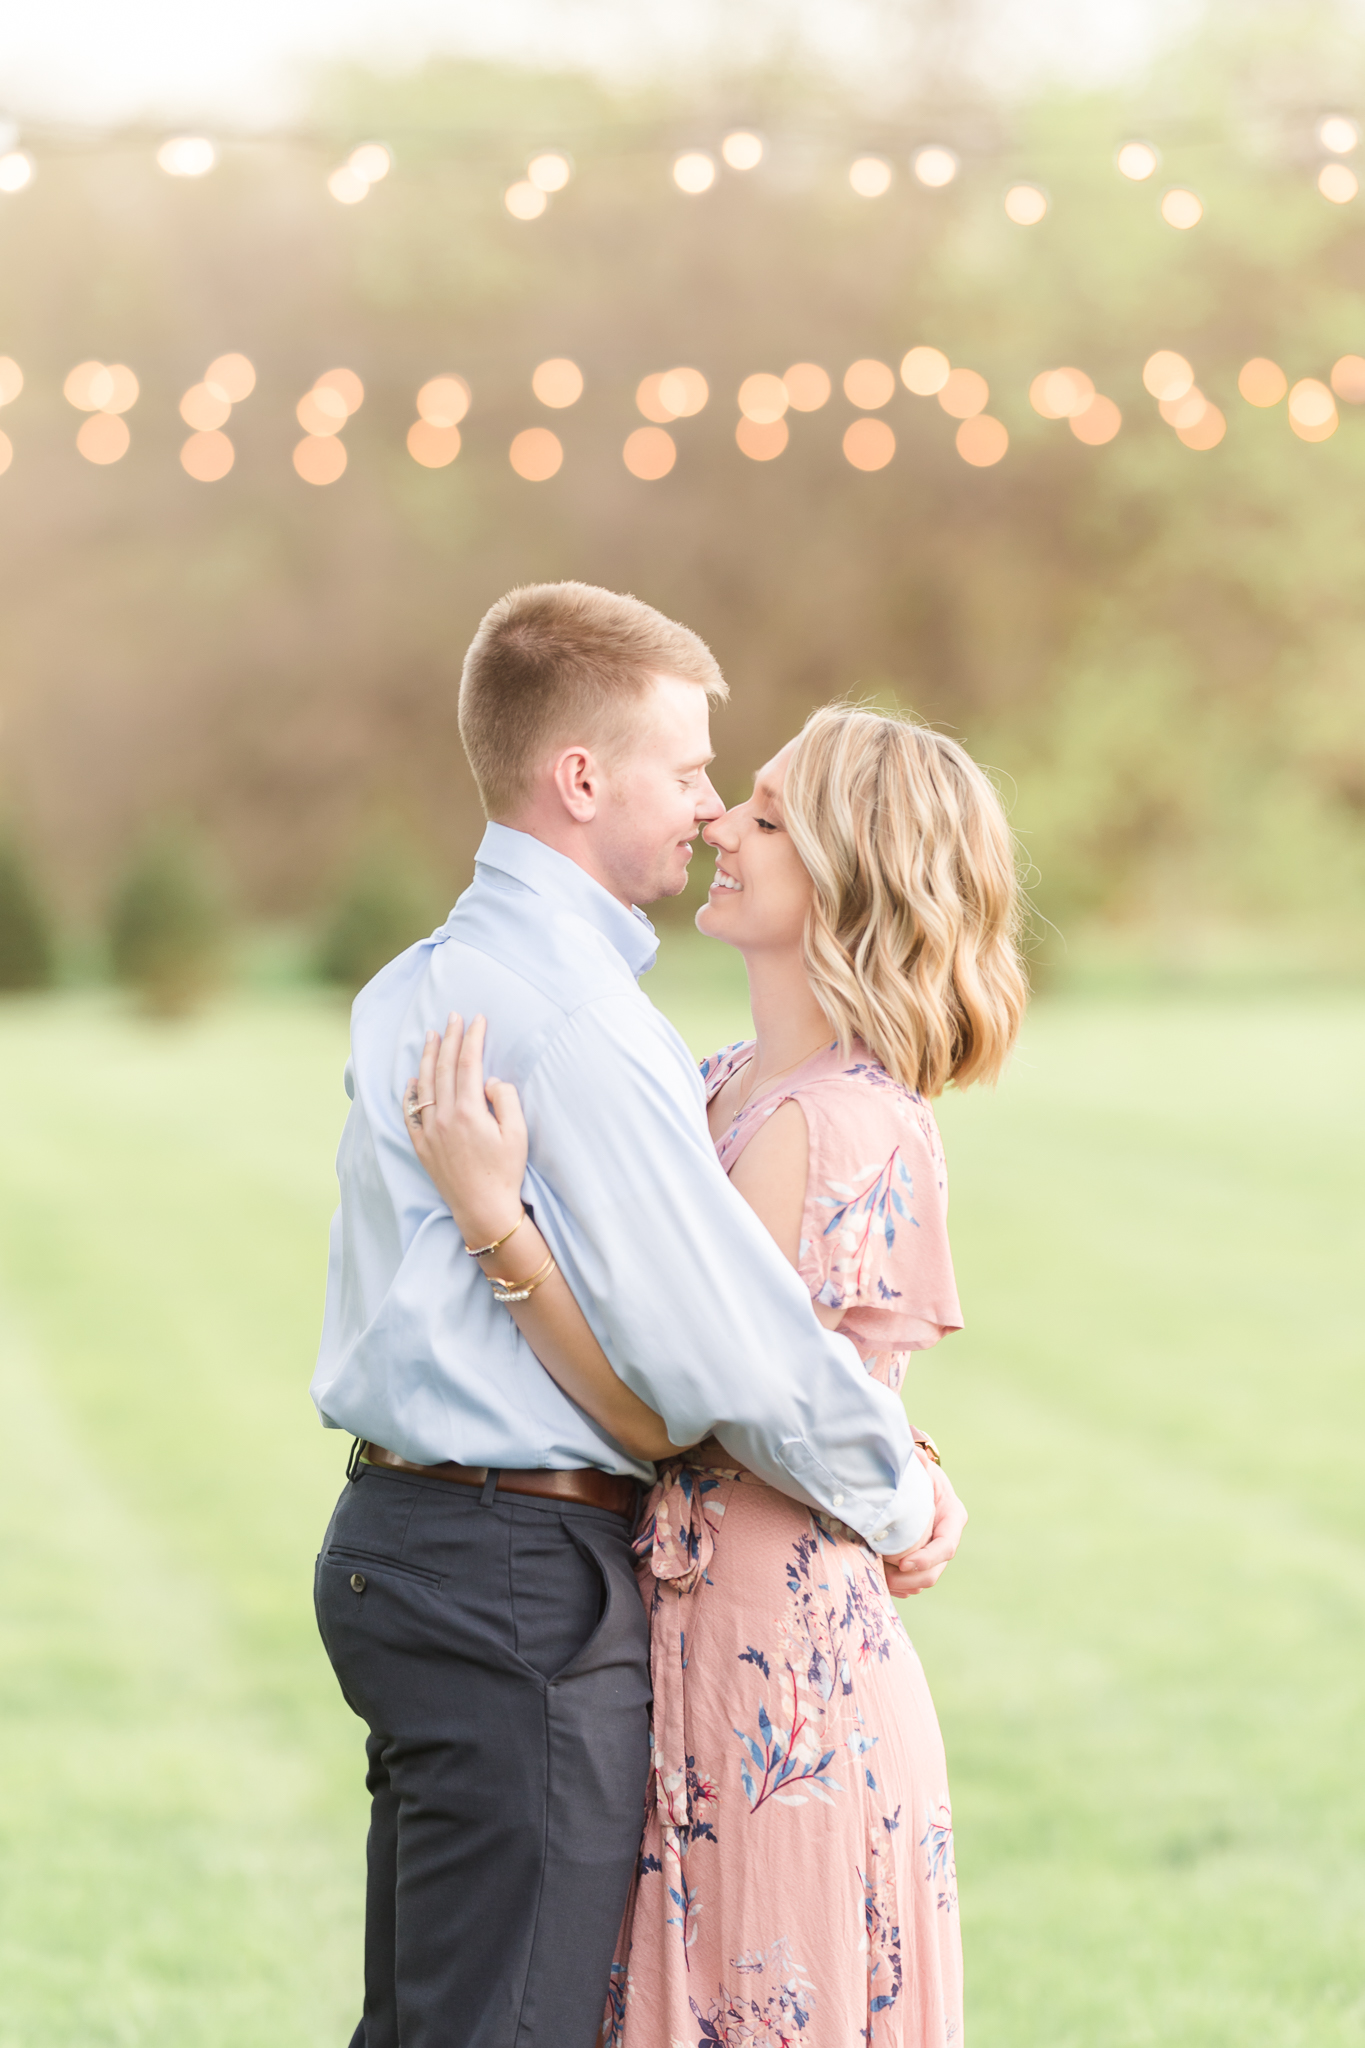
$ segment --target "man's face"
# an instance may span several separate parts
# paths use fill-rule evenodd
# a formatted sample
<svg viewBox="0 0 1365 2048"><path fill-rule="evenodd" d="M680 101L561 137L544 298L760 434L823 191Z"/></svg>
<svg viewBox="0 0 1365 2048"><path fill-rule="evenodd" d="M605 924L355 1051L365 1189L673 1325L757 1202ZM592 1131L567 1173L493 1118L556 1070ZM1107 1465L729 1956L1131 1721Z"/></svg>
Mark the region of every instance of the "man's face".
<svg viewBox="0 0 1365 2048"><path fill-rule="evenodd" d="M725 810L705 771L713 757L709 733L709 702L703 687L672 676L658 676L637 708L632 730L604 777L594 828L594 854L604 882L620 900L643 905L679 894L685 886L694 843L701 826L722 815Z"/></svg>

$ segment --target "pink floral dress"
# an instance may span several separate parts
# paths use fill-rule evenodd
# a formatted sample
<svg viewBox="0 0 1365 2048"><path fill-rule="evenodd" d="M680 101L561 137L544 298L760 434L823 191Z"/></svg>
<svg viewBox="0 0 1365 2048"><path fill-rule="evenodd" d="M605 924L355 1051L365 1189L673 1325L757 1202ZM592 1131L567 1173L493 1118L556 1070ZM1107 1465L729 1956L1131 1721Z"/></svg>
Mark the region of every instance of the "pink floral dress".
<svg viewBox="0 0 1365 2048"><path fill-rule="evenodd" d="M645 1506L636 1546L641 1587L651 1616L654 1699L653 1769L641 1856L613 1973L603 2041L617 2048L961 2048L962 1978L951 1812L942 1740L923 1670L889 1595L880 1559L841 1521L803 1507L746 1471L690 1455L665 1467ZM728 1171L752 1135L785 1100L800 1102L811 1139L799 1269L814 1299L847 1309L843 1324L873 1375L899 1391L910 1354L962 1325L946 1232L946 1170L931 1108L857 1046L847 1061L832 1047L747 1103L717 1143ZM741 1044L702 1064L710 1097L753 1052Z"/></svg>

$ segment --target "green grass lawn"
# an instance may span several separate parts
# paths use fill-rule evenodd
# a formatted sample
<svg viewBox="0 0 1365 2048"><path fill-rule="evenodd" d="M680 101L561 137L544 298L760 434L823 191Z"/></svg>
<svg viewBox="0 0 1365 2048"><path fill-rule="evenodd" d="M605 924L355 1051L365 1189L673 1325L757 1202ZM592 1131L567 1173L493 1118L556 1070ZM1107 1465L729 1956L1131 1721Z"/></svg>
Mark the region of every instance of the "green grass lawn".
<svg viewBox="0 0 1365 2048"><path fill-rule="evenodd" d="M944 1105L959 1278L969 1327L912 1375L911 1410L938 1438L973 1517L962 1555L939 1589L907 1609L940 1706L954 1779L971 2034L977 2047L1331 2048L1364 2041L1365 1379L1361 1364L1365 1001L1303 1000L1040 1004L1012 1075L998 1093ZM341 1008L298 992L228 1004L188 1027L152 1027L101 996L8 1002L0 1011L0 1362L7 1441L0 1501L0 2040L6 2048L343 2048L358 2012L363 1806L360 1731L337 1694L311 1620L311 1562L344 1466L346 1440L319 1431L306 1393L319 1316L346 1033ZM740 1034L746 1017L728 955L675 944L653 990L699 1049Z"/></svg>

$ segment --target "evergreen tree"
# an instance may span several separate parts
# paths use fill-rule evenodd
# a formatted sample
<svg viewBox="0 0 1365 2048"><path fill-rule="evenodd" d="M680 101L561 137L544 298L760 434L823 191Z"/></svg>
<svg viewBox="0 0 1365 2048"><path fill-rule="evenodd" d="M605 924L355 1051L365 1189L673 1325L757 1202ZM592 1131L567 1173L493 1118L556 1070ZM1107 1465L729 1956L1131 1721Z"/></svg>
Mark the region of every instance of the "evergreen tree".
<svg viewBox="0 0 1365 2048"><path fill-rule="evenodd" d="M407 846L391 840L375 842L357 863L339 893L323 931L316 964L320 977L354 995L392 958L431 930L446 910L430 874Z"/></svg>
<svg viewBox="0 0 1365 2048"><path fill-rule="evenodd" d="M16 843L7 839L0 840L0 991L13 991L47 987L53 979L55 944L51 917L37 890L28 864Z"/></svg>
<svg viewBox="0 0 1365 2048"><path fill-rule="evenodd" d="M225 906L202 851L192 837L177 828L164 827L152 834L134 855L115 894L111 908L109 932L111 964L116 981L138 992L147 1011L166 1017L182 1015L193 1009L221 979L227 930Z"/></svg>

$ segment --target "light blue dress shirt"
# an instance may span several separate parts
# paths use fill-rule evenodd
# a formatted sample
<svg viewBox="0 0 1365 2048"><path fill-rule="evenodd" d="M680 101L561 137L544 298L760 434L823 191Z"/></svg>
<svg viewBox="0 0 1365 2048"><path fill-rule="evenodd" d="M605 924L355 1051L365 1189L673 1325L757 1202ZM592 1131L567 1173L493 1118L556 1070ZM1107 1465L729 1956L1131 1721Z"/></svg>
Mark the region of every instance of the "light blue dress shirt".
<svg viewBox="0 0 1365 2048"><path fill-rule="evenodd" d="M621 1449L545 1372L462 1245L452 1217L415 1156L402 1107L428 1028L443 1029L450 1011L488 1016L487 1073L518 1086L530 1137L524 1197L614 1369L664 1419L673 1442L693 1442L714 1431L727 1450L782 1491L834 1514L888 1554L917 1541L932 1514L932 1492L898 1398L866 1374L852 1344L818 1325L805 1287L721 1169L707 1128L703 1083L682 1039L636 984L657 956L655 931L571 861L526 834L490 823L478 853L474 880L442 927L389 964L356 998L346 1085L352 1104L337 1156L341 1203L333 1223L324 1325L312 1394L323 1420L417 1462L506 1468L589 1467L651 1481L652 1468Z"/></svg>

